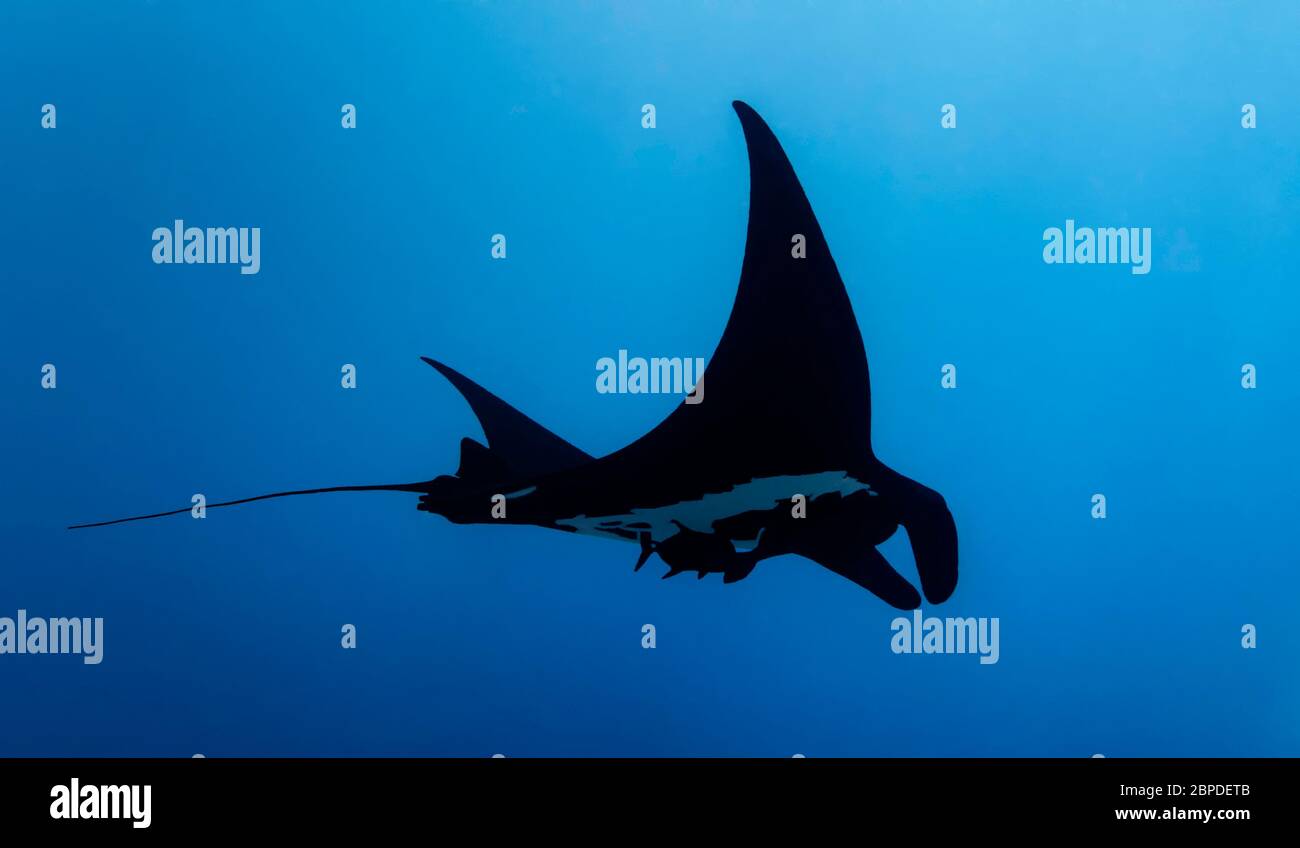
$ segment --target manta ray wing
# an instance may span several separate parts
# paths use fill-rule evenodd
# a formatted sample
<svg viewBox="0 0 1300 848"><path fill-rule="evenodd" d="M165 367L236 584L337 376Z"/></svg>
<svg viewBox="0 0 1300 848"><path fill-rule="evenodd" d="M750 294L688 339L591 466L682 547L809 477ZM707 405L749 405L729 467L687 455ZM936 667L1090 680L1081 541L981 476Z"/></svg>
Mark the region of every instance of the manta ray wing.
<svg viewBox="0 0 1300 848"><path fill-rule="evenodd" d="M701 404L683 403L648 434L601 461L601 471L618 478L655 465L679 492L715 482L863 467L873 459L870 443L870 385L865 350L852 306L823 234L799 180L775 135L753 109L738 101L733 104L743 127L750 163L750 202L747 240L736 299L722 337L704 372Z"/></svg>
<svg viewBox="0 0 1300 848"><path fill-rule="evenodd" d="M421 356L423 361L439 371L464 397L480 422L492 454L512 472L528 477L565 470L593 461L593 457L574 446L468 378L443 363ZM464 465L465 445L462 441L462 468Z"/></svg>
<svg viewBox="0 0 1300 848"><path fill-rule="evenodd" d="M555 482L572 497L584 492L602 492L604 510L613 514L640 503L681 503L752 480L842 471L869 481L873 488L859 514L846 514L785 549L812 560L868 589L896 607L915 608L921 597L877 552L861 523L895 521L908 531L925 597L934 604L948 599L957 583L957 537L952 517L941 495L879 463L872 452L870 386L866 353L852 305L812 207L782 147L766 123L746 103L733 103L744 130L750 165L750 203L746 246L737 294L726 327L703 375L702 403L683 403L653 430L626 447ZM736 568L724 579L734 583L750 570ZM628 493L628 480L637 480L636 493Z"/></svg>

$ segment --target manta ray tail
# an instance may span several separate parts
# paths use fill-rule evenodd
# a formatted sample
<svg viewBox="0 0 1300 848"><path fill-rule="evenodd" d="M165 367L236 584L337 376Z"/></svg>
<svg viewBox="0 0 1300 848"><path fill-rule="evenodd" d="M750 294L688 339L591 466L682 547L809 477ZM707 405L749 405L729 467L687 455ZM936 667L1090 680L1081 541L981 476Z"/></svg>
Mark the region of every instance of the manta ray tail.
<svg viewBox="0 0 1300 848"><path fill-rule="evenodd" d="M519 474L532 475L569 468L594 460L591 456L570 444L469 379L442 363L422 356L424 361L444 375L467 400L482 426L488 442L488 447L467 438L462 440L459 478L480 481L503 478ZM225 507L275 498L334 492L395 491L426 494L433 492L434 480L415 483L339 486L279 492L213 504L207 504L205 508ZM83 529L157 518L191 512L192 506L175 510L98 522L70 525L68 529Z"/></svg>
<svg viewBox="0 0 1300 848"><path fill-rule="evenodd" d="M338 486L280 492L206 505L206 509L231 506L275 498L335 492L392 491L425 493L429 491L431 481L418 483ZM80 529L105 526L162 517L190 512L193 507L185 507L175 510L98 522L71 525L66 529Z"/></svg>

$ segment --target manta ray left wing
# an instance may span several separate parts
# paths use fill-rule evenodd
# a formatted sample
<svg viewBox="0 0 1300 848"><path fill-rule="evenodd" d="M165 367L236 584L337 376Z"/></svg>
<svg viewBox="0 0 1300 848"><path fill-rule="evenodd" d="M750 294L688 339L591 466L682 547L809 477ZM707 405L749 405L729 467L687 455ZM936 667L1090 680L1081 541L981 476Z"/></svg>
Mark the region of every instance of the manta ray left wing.
<svg viewBox="0 0 1300 848"><path fill-rule="evenodd" d="M593 461L593 457L574 446L473 381L446 365L427 357L420 358L448 379L470 405L484 431L491 453L513 472L526 476L533 476L565 470Z"/></svg>

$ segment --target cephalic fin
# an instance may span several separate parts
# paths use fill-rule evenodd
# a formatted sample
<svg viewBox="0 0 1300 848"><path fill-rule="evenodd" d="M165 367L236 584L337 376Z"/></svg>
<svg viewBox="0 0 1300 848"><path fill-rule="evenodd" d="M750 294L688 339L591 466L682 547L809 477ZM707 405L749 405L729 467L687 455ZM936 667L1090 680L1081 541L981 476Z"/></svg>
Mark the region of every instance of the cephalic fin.
<svg viewBox="0 0 1300 848"><path fill-rule="evenodd" d="M921 597L917 590L892 568L881 553L871 546L852 553L831 549L816 549L798 551L805 557L861 586L896 608L906 610L916 609L920 606Z"/></svg>
<svg viewBox="0 0 1300 848"><path fill-rule="evenodd" d="M639 540L641 548L639 557L634 568L634 572L639 571L645 564L654 551L654 545L649 532L643 532L639 534Z"/></svg>
<svg viewBox="0 0 1300 848"><path fill-rule="evenodd" d="M899 522L906 531L912 550L922 590L927 601L934 604L945 602L955 590L958 580L958 540L954 520L944 498L937 492L882 465L882 472L876 478L881 494L891 499L897 506Z"/></svg>

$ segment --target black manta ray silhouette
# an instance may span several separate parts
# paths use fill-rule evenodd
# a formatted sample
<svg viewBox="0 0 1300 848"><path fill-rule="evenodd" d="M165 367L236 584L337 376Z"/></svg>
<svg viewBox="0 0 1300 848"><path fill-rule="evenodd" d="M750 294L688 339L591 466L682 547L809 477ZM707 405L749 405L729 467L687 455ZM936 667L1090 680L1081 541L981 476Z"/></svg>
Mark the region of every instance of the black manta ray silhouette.
<svg viewBox="0 0 1300 848"><path fill-rule="evenodd" d="M957 583L957 535L952 517L941 495L881 464L872 451L870 389L865 351L850 301L810 204L778 140L752 107L736 100L750 160L750 203L747 240L737 295L726 328L701 381L707 383L707 402L681 404L649 434L599 460L575 447L447 365L424 358L461 392L480 421L488 446L465 437L457 474L409 484L340 486L275 493L209 505L210 509L273 498L329 492L392 491L420 493L418 508L455 522L524 524L625 540L640 546L635 571L656 553L669 567L666 578L684 571L721 574L727 584L747 577L761 560L789 553L803 556L867 589L898 609L919 607L919 593L875 550L901 526L907 530L924 596L932 603L944 602ZM190 512L186 509L74 526L94 527ZM804 257L791 249L797 235L804 236ZM505 517L493 517L493 506L504 506Z"/></svg>

